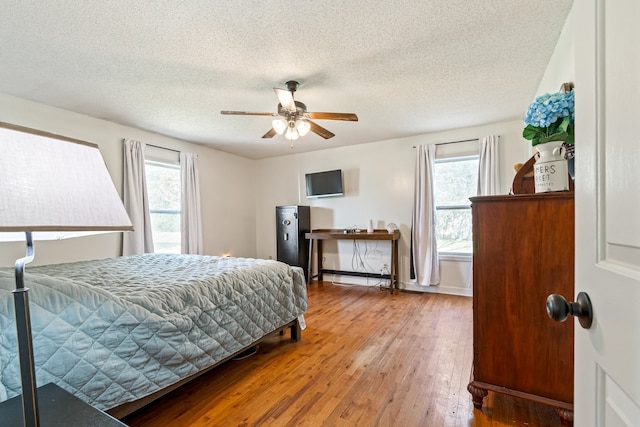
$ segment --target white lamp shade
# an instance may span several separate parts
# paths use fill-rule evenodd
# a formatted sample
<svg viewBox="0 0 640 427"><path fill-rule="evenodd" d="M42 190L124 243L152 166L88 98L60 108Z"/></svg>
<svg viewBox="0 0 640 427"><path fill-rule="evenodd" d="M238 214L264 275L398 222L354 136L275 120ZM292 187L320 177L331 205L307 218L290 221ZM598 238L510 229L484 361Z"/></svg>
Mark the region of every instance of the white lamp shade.
<svg viewBox="0 0 640 427"><path fill-rule="evenodd" d="M310 130L311 125L308 121L304 120L298 120L296 126L297 131L300 137L302 137L306 135Z"/></svg>
<svg viewBox="0 0 640 427"><path fill-rule="evenodd" d="M296 128L294 127L290 127L286 129L285 137L291 141L297 140L299 137L300 136Z"/></svg>
<svg viewBox="0 0 640 427"><path fill-rule="evenodd" d="M287 129L288 125L287 121L285 119L281 118L282 119L276 119L272 121L272 125L273 129L279 134L282 135L285 131Z"/></svg>
<svg viewBox="0 0 640 427"><path fill-rule="evenodd" d="M132 226L97 145L6 124L0 124L0 205L0 240L24 240L24 232L34 232L34 240L40 238L56 239L100 232L132 230ZM43 234L39 232L56 232Z"/></svg>

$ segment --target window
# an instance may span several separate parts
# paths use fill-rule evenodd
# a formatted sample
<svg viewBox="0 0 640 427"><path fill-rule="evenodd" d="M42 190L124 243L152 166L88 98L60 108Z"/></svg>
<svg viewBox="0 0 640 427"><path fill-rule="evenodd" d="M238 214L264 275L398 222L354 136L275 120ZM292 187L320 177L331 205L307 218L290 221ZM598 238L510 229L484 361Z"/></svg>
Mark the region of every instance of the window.
<svg viewBox="0 0 640 427"><path fill-rule="evenodd" d="M471 204L468 198L477 195L477 184L479 159L477 155L452 158L436 159L434 170L434 194L436 209L436 235L439 254L462 255L472 255L472 235Z"/></svg>
<svg viewBox="0 0 640 427"><path fill-rule="evenodd" d="M153 161L145 161L145 170L148 194L154 249L156 253L181 253L181 177L180 166L176 165Z"/></svg>

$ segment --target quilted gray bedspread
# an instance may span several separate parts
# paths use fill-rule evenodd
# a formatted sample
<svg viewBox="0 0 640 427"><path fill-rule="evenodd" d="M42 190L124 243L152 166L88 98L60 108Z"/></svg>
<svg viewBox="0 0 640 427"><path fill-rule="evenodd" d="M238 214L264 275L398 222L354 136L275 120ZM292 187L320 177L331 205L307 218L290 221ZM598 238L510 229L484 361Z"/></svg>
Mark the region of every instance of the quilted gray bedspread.
<svg viewBox="0 0 640 427"><path fill-rule="evenodd" d="M271 260L187 255L148 254L102 260L26 268L25 282L29 290L37 383L41 386L51 381L98 408L107 410L124 403L142 398L218 362L300 316L307 310L306 286L302 269ZM0 402L21 393L12 291L15 287L14 269L0 269Z"/></svg>

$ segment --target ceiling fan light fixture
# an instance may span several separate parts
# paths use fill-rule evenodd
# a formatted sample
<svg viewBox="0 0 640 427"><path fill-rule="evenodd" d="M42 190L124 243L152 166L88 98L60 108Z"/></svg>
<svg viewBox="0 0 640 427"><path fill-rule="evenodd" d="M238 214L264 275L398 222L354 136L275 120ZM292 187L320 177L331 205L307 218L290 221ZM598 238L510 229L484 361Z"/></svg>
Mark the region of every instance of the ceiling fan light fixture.
<svg viewBox="0 0 640 427"><path fill-rule="evenodd" d="M311 126L309 122L305 120L298 120L296 125L296 129L300 137L302 137L308 134L310 130Z"/></svg>
<svg viewBox="0 0 640 427"><path fill-rule="evenodd" d="M281 119L276 119L272 121L272 126L275 131L279 134L282 135L288 128L288 122L283 118L279 118Z"/></svg>
<svg viewBox="0 0 640 427"><path fill-rule="evenodd" d="M277 109L277 113L267 112L239 111L227 110L220 111L221 114L228 115L268 116L272 118L272 127L261 138L268 139L273 137L277 134L285 136L288 140L293 141L305 136L311 131L326 140L334 137L335 134L316 123L315 120L327 120L358 121L358 116L354 113L320 112L308 112L305 104L299 101L294 100L294 92L296 92L299 86L298 82L292 80L286 82L286 89L278 88L274 87L274 91L278 99Z"/></svg>
<svg viewBox="0 0 640 427"><path fill-rule="evenodd" d="M286 131L285 136L288 140L292 141L297 140L300 136L300 135L298 131L295 127L288 127Z"/></svg>

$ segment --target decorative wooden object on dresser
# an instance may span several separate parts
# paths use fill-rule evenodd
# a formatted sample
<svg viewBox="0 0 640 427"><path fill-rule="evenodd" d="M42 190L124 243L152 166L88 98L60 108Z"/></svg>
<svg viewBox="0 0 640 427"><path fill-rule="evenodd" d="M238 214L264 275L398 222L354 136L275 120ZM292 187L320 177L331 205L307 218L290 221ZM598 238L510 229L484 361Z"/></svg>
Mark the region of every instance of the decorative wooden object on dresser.
<svg viewBox="0 0 640 427"><path fill-rule="evenodd" d="M574 192L558 192L554 193L472 197L473 240L473 368L468 390L472 394L474 406L480 410L488 391L503 393L553 406L565 426L573 425L573 387L574 327L572 319L560 324L551 320L546 313L546 299L549 294L574 295Z"/></svg>

